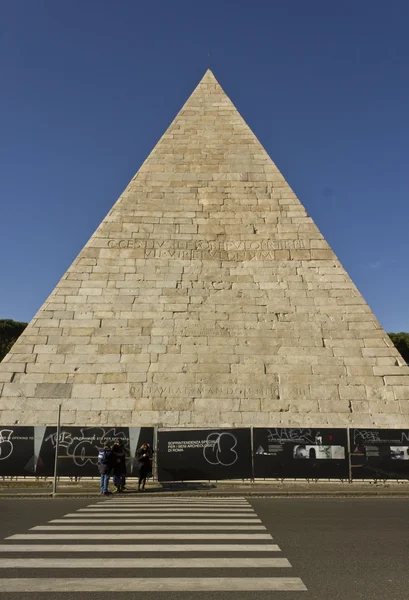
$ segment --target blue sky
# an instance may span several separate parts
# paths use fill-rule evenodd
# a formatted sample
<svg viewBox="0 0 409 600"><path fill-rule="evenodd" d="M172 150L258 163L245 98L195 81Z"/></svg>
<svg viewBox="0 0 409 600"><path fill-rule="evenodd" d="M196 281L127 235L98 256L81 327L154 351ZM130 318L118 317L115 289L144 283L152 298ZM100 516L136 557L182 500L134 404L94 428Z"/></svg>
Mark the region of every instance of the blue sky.
<svg viewBox="0 0 409 600"><path fill-rule="evenodd" d="M204 73L210 51L213 72L306 207L387 331L409 331L409 233L409 115L409 3L405 0L341 0L251 0L171 0L119 0L0 0L0 253L0 318L30 320L118 197Z"/></svg>

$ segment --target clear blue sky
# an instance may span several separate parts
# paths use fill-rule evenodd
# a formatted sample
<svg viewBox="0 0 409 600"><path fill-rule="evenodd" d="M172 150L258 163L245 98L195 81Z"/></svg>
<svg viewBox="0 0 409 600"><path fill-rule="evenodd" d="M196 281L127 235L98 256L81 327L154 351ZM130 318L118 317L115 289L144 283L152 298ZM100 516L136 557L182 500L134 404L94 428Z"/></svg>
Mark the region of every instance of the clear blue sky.
<svg viewBox="0 0 409 600"><path fill-rule="evenodd" d="M122 191L204 73L209 52L214 73L310 213L387 331L409 331L409 195L409 2L405 0L250 0L118 0L0 0L0 286L0 318L30 320Z"/></svg>

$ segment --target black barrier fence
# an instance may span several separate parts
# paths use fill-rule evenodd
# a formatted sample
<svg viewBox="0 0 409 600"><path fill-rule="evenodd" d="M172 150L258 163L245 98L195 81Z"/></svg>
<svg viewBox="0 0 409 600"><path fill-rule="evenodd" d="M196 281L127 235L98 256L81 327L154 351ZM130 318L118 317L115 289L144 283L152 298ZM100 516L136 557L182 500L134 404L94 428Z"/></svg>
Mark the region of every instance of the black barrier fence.
<svg viewBox="0 0 409 600"><path fill-rule="evenodd" d="M357 479L409 479L409 430L375 429L351 429L349 433L350 437L350 454L352 478Z"/></svg>
<svg viewBox="0 0 409 600"><path fill-rule="evenodd" d="M161 482L240 479L321 479L409 479L409 430L386 429L290 428L156 429L152 427L67 427L61 426L58 447L57 475L71 477L94 477L98 475L97 462L98 451L105 442L120 438L126 450L128 476L138 476L139 468L136 453L143 442L148 442L154 449L158 478ZM57 430L56 426L0 426L0 477L32 476L41 477L54 477Z"/></svg>
<svg viewBox="0 0 409 600"><path fill-rule="evenodd" d="M310 429L288 428L254 428L254 478L330 478L349 479L348 442L347 430L339 429Z"/></svg>
<svg viewBox="0 0 409 600"><path fill-rule="evenodd" d="M61 427L59 436L57 470L58 476L84 477L90 477L98 475L97 464L98 451L106 441L112 443L116 439L121 439L127 455L127 475L136 475L139 471L136 453L142 443L147 442L153 447L154 435L154 428L148 427L106 427ZM10 426L0 428L0 476L23 476L52 477L54 473L57 432L57 426L36 426L32 427Z"/></svg>
<svg viewBox="0 0 409 600"><path fill-rule="evenodd" d="M252 479L251 429L241 429L169 430L164 431L159 430L157 437L157 454L158 476L159 481L217 480L230 479Z"/></svg>

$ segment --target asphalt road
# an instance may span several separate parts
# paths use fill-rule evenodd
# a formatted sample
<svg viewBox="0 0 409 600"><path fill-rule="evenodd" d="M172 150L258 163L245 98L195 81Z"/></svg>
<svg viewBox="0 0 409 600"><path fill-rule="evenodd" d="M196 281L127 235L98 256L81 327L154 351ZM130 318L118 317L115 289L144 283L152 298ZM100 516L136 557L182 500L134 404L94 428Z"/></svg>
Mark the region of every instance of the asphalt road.
<svg viewBox="0 0 409 600"><path fill-rule="evenodd" d="M207 599L264 600L284 599L293 600L407 600L409 596L409 578L407 566L409 543L409 502L404 499L265 499L251 498L247 502L240 499L160 499L156 494L154 499L139 496L132 505L135 496L110 499L100 504L98 499L0 500L0 600L55 600L72 598L83 600L117 598L121 600L144 595L144 600L203 600ZM127 544L144 545L144 549L139 548L123 551ZM280 590L287 585L301 591L274 591L274 585ZM120 587L131 580L129 591L119 591ZM52 552L32 546L54 546ZM200 544L200 551L188 550L190 546ZM110 551L101 551L101 545L111 545ZM166 560L166 567L158 567L160 559ZM20 533L21 538L4 539ZM80 547L92 545L86 553ZM62 539L61 534L75 537ZM221 551L219 544L229 546ZM191 578L196 580L192 590ZM162 584L167 591L159 591ZM40 586L44 591L34 591Z"/></svg>

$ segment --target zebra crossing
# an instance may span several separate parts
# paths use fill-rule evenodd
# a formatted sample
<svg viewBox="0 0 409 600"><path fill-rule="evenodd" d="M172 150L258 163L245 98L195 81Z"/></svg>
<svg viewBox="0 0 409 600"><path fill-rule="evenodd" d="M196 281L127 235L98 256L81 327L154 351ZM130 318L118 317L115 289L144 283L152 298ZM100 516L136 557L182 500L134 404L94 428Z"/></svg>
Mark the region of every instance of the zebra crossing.
<svg viewBox="0 0 409 600"><path fill-rule="evenodd" d="M229 591L254 592L307 591L306 587L300 577L288 576L292 568L246 498L156 498L115 496L111 499L105 499L57 519L32 527L28 532L9 536L0 546L0 593L31 592L54 593L68 591L73 592L162 592ZM10 569L17 569L15 576L1 577L10 574ZM46 568L47 578L40 575Z"/></svg>

